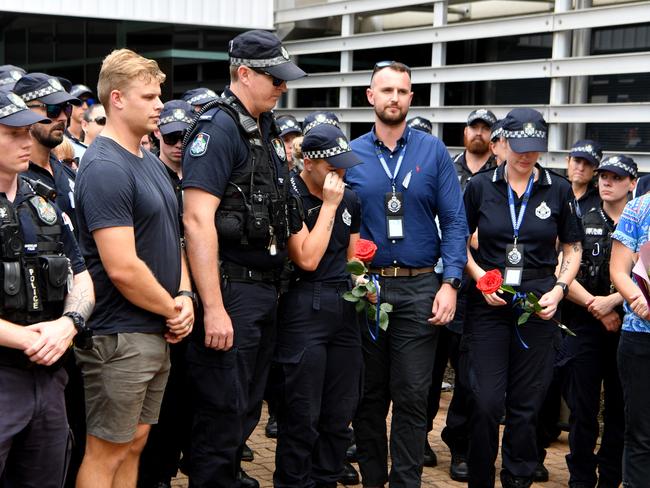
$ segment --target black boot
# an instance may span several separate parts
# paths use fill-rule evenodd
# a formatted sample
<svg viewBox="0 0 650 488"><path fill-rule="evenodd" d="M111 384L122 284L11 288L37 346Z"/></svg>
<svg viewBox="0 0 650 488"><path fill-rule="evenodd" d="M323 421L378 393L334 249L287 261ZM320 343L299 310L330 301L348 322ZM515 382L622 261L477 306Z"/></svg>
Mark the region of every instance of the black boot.
<svg viewBox="0 0 650 488"><path fill-rule="evenodd" d="M501 470L500 475L501 482L503 488L529 488L532 484L532 480L528 478L514 476L505 470Z"/></svg>
<svg viewBox="0 0 650 488"><path fill-rule="evenodd" d="M450 472L450 476L452 480L462 482L467 482L469 479L469 474L467 461L467 457L463 454L456 453L452 453L451 457Z"/></svg>
<svg viewBox="0 0 650 488"><path fill-rule="evenodd" d="M423 465L429 467L433 467L437 466L437 457L435 453L432 449L429 443L428 438L425 442L424 451Z"/></svg>
<svg viewBox="0 0 650 488"><path fill-rule="evenodd" d="M242 461L251 462L254 460L254 453L252 449L245 442L242 452L241 459Z"/></svg>
<svg viewBox="0 0 650 488"><path fill-rule="evenodd" d="M270 415L267 423L265 427L265 433L266 437L271 438L277 438L278 432L277 420L275 416L276 415Z"/></svg>
<svg viewBox="0 0 650 488"><path fill-rule="evenodd" d="M359 475L356 470L349 462L345 461L344 464L344 469L342 474L338 482L346 486L351 485L355 485L359 484L360 480Z"/></svg>
<svg viewBox="0 0 650 488"><path fill-rule="evenodd" d="M532 477L533 481L538 482L547 482L549 479L549 473L544 465L544 461L546 456L546 450L541 450L538 461L538 463L533 473Z"/></svg>
<svg viewBox="0 0 650 488"><path fill-rule="evenodd" d="M255 479L247 475L245 471L241 467L239 473L238 471L237 480L239 481L242 488L260 488L259 482Z"/></svg>

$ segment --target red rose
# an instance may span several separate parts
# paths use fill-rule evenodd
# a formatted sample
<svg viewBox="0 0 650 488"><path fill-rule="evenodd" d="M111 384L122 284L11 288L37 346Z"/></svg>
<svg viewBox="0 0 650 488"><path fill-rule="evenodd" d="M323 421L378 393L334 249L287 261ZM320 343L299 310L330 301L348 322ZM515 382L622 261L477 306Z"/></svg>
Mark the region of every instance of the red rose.
<svg viewBox="0 0 650 488"><path fill-rule="evenodd" d="M477 281L476 286L480 291L486 294L490 294L494 293L499 289L503 282L503 279L500 271L496 269L489 271L484 275Z"/></svg>
<svg viewBox="0 0 650 488"><path fill-rule="evenodd" d="M365 263L370 263L374 257L377 250L377 247L375 243L369 240L359 239L355 246L355 257L361 261Z"/></svg>

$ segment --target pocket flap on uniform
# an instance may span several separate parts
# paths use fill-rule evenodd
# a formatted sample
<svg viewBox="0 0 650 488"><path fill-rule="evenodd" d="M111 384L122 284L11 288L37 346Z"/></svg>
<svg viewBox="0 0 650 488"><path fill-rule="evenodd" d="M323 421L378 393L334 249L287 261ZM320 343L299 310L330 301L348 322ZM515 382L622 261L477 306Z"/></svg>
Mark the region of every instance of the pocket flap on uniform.
<svg viewBox="0 0 650 488"><path fill-rule="evenodd" d="M5 294L12 296L17 295L21 289L21 267L19 262L3 262L3 289Z"/></svg>
<svg viewBox="0 0 650 488"><path fill-rule="evenodd" d="M68 274L68 259L63 256L40 256L39 259L42 268L45 272L50 285L54 287L62 287L66 282Z"/></svg>

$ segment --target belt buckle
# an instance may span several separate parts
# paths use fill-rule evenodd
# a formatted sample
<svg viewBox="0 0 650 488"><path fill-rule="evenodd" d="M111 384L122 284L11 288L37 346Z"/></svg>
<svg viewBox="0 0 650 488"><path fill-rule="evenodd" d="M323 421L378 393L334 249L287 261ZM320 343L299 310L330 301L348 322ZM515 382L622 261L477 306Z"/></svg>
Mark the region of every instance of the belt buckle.
<svg viewBox="0 0 650 488"><path fill-rule="evenodd" d="M386 273L386 269L388 268L381 268L381 276L384 277L396 277L398 276L398 272L400 268L401 267L392 267L392 272Z"/></svg>

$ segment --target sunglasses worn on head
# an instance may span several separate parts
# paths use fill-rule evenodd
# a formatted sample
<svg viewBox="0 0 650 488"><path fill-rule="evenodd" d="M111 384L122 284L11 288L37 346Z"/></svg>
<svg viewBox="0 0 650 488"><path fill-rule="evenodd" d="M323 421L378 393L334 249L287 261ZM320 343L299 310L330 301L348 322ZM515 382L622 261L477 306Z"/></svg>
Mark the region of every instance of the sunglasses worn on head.
<svg viewBox="0 0 650 488"><path fill-rule="evenodd" d="M408 73L409 77L411 76L411 71L410 67L403 63L397 61L391 60L387 60L383 61L380 61L376 63L373 69L373 76L377 72L385 68L390 67L395 67L405 71Z"/></svg>
<svg viewBox="0 0 650 488"><path fill-rule="evenodd" d="M85 102L89 107L95 104L95 99L90 97L86 98L81 98L82 103Z"/></svg>
<svg viewBox="0 0 650 488"><path fill-rule="evenodd" d="M254 71L259 74L265 75L271 77L272 79L273 86L278 87L282 85L285 81L275 77L271 74L259 68L250 68Z"/></svg>
<svg viewBox="0 0 650 488"><path fill-rule="evenodd" d="M46 117L50 119L57 119L63 111L68 118L71 116L73 108L71 104L67 102L63 103L54 105L50 104L36 104L28 105L28 108L44 108L46 112Z"/></svg>
<svg viewBox="0 0 650 488"><path fill-rule="evenodd" d="M165 144L168 145L172 146L177 144L178 142L183 140L186 131L177 131L168 134L164 134L163 133L162 138Z"/></svg>
<svg viewBox="0 0 650 488"><path fill-rule="evenodd" d="M107 118L104 116L100 116L93 119L91 119L87 122L94 122L99 125L101 126L105 126L106 124Z"/></svg>

